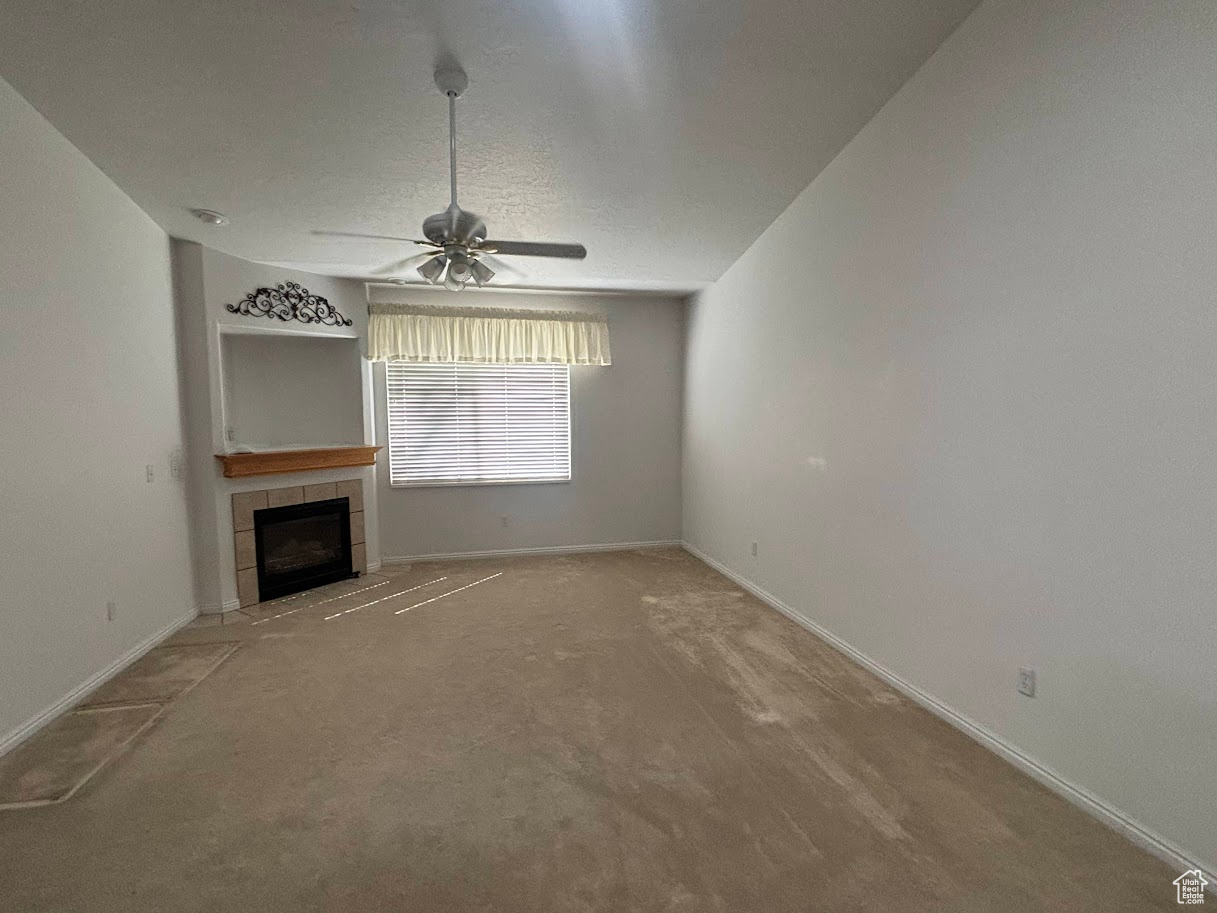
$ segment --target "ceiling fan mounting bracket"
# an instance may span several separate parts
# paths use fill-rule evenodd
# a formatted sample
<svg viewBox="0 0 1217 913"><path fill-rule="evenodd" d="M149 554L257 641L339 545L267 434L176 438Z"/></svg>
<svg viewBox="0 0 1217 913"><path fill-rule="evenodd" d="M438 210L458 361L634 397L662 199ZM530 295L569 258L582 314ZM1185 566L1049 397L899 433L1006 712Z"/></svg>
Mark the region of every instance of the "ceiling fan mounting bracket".
<svg viewBox="0 0 1217 913"><path fill-rule="evenodd" d="M460 66L446 65L436 69L434 75L435 84L444 95L459 98L467 89L469 80L465 72Z"/></svg>

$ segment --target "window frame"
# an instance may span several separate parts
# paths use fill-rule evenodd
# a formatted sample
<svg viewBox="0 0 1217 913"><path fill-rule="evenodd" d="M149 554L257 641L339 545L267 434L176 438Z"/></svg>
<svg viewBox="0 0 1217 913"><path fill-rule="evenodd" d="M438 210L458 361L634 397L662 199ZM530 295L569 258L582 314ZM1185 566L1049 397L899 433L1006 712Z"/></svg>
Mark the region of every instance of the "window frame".
<svg viewBox="0 0 1217 913"><path fill-rule="evenodd" d="M468 479L403 482L393 482L393 437L390 426L390 390L389 375L395 364L404 367L431 364L448 364L444 362L422 362L390 361L386 363L385 382L385 447L390 488L399 489L444 488L533 485L559 485L573 483L575 462L573 393L571 375L571 364L552 364L547 366L554 368L565 368L567 376L566 391L566 430L568 461L568 473L565 478L480 480ZM456 362L457 367L530 367L532 363L468 363Z"/></svg>

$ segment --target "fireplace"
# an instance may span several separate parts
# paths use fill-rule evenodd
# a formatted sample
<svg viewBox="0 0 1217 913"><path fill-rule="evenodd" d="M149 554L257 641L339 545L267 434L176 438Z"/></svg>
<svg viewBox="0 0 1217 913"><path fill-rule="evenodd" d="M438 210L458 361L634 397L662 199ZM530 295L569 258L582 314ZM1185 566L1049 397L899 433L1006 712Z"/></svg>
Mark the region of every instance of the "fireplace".
<svg viewBox="0 0 1217 913"><path fill-rule="evenodd" d="M257 510L253 513L258 593L259 600L264 601L355 576L352 560L350 503L348 497L342 497Z"/></svg>

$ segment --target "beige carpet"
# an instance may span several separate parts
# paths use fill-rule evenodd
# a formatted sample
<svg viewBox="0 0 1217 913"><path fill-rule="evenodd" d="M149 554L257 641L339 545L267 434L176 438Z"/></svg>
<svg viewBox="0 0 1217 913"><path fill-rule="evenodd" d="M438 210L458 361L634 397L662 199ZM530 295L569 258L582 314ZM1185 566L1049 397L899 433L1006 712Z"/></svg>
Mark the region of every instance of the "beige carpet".
<svg viewBox="0 0 1217 913"><path fill-rule="evenodd" d="M65 801L71 797L94 775L116 758L160 716L170 702L197 684L238 647L234 643L159 646L140 658L15 750L0 759L0 812Z"/></svg>
<svg viewBox="0 0 1217 913"><path fill-rule="evenodd" d="M249 623L183 630L172 643L238 640L245 646L178 701L135 745L64 804L0 814L0 908L27 911L766 911L1139 911L1175 909L1171 870L1017 772L697 561L677 550L423 565L400 569L355 592L318 594L268 607Z"/></svg>

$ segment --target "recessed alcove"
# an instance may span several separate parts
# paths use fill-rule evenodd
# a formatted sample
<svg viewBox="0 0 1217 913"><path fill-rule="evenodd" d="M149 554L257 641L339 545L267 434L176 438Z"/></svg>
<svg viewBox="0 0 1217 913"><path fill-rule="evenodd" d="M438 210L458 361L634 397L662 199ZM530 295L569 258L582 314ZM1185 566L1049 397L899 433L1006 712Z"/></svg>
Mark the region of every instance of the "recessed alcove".
<svg viewBox="0 0 1217 913"><path fill-rule="evenodd" d="M246 333L228 332L220 334L225 451L254 450L283 450L364 444L362 372L359 340L352 337L281 332Z"/></svg>

